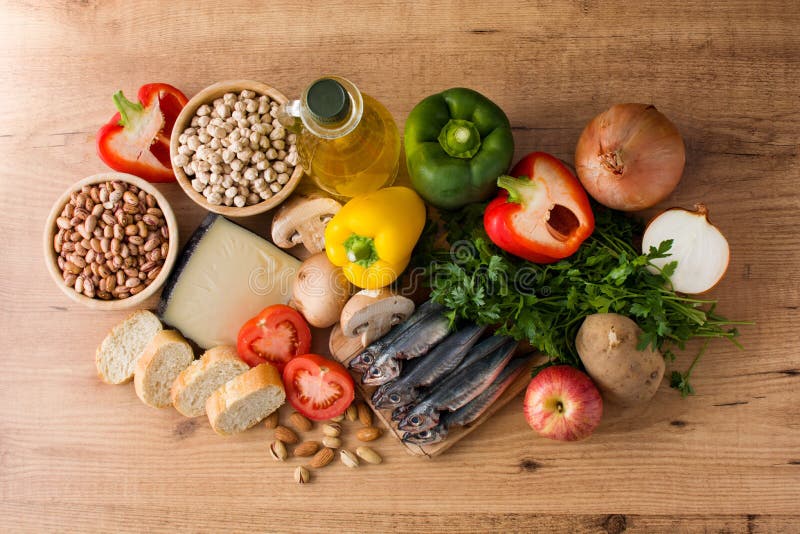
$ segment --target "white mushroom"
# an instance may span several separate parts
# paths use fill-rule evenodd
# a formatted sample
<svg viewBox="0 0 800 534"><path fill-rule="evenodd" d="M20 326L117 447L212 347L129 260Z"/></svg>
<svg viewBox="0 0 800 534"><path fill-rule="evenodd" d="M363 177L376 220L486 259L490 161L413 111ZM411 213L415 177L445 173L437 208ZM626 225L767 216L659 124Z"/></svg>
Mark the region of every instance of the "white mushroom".
<svg viewBox="0 0 800 534"><path fill-rule="evenodd" d="M301 243L312 255L325 249L324 236L325 227L330 220L341 208L341 204L331 198L295 196L281 206L273 219L271 233L273 241L280 248L291 248Z"/></svg>
<svg viewBox="0 0 800 534"><path fill-rule="evenodd" d="M374 341L384 336L394 326L406 320L413 312L415 308L414 302L405 297L397 295L388 289L384 288L379 290L363 290L355 294L344 307L341 314L341 327L345 337L360 337L364 348Z"/></svg>

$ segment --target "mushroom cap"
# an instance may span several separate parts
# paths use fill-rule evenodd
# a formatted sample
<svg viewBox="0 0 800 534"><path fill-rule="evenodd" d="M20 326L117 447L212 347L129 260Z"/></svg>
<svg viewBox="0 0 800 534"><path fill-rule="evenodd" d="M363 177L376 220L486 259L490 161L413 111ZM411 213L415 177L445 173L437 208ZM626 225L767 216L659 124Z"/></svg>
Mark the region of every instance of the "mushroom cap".
<svg viewBox="0 0 800 534"><path fill-rule="evenodd" d="M341 204L333 199L324 197L296 195L282 205L277 211L272 222L271 233L272 239L276 246L283 248L290 248L302 243L312 252L319 252L308 247L312 244L305 242L307 238L313 236L315 240L324 240L324 229L329 219L341 209Z"/></svg>

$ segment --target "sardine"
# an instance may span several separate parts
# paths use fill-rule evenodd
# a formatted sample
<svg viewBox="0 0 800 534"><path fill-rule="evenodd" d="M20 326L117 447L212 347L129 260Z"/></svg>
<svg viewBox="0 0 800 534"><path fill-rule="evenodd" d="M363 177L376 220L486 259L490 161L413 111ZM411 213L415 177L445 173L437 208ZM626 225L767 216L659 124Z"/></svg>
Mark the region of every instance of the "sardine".
<svg viewBox="0 0 800 534"><path fill-rule="evenodd" d="M453 372L459 372L465 368L473 364L477 361L487 356L497 350L503 343L513 340L509 336L502 336L494 335L483 340L472 349Z"/></svg>
<svg viewBox="0 0 800 534"><path fill-rule="evenodd" d="M455 426L465 426L470 424L480 417L505 391L517 378L531 357L525 356L512 359L486 390L465 405L453 412L444 412L440 418L440 423L448 428Z"/></svg>
<svg viewBox="0 0 800 534"><path fill-rule="evenodd" d="M460 330L450 335L441 343L431 350L429 354L412 362L421 361L412 369L404 368L402 376L383 385L375 391L372 397L374 405L378 408L384 408L395 407L412 402L419 396L419 388L430 386L443 377L451 373L465 357L484 331L485 327L474 325Z"/></svg>
<svg viewBox="0 0 800 534"><path fill-rule="evenodd" d="M381 353L400 336L408 330L430 315L443 311L443 306L432 301L428 300L416 308L415 312L405 321L394 327L391 331L381 338L375 341L368 346L357 356L350 361L348 365L350 369L356 370L362 373L366 371L369 366L373 364L377 356Z"/></svg>
<svg viewBox="0 0 800 534"><path fill-rule="evenodd" d="M438 424L440 419L440 411L454 411L463 406L486 390L502 371L513 355L518 343L512 341L508 341L490 355L480 360L445 379L431 389L427 396L409 410L398 424L399 429L414 433L432 428Z"/></svg>
<svg viewBox="0 0 800 534"><path fill-rule="evenodd" d="M419 445L429 445L443 441L448 436L448 428L445 426L440 424L430 429L416 433L406 432L403 434L402 441L408 443Z"/></svg>
<svg viewBox="0 0 800 534"><path fill-rule="evenodd" d="M405 332L376 357L374 363L363 373L362 384L373 386L381 385L399 376L402 366L399 360L406 360L419 357L426 354L446 337L449 331L449 319L441 314L433 314Z"/></svg>

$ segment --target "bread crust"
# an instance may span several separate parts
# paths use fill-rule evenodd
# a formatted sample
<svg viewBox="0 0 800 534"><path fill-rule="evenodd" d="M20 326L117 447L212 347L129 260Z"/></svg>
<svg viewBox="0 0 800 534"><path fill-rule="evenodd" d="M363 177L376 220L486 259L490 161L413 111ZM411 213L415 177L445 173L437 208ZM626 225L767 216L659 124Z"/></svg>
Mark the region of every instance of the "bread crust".
<svg viewBox="0 0 800 534"><path fill-rule="evenodd" d="M146 385L146 378L154 363L160 348L170 343L179 343L185 345L189 352L193 352L190 345L180 333L174 330L160 330L149 342L136 364L134 374L134 385L135 391L140 400L147 405L158 408L168 408L171 404L158 405L153 403L147 398Z"/></svg>
<svg viewBox="0 0 800 534"><path fill-rule="evenodd" d="M114 381L102 371L103 366L101 361L114 356L106 353L104 347L108 339L116 333L118 329L124 329L128 323L132 322L140 315L150 315L161 325L159 331L163 330L163 326L157 316L148 310L136 310L125 319L112 327L103 339L96 350L95 357L96 370L99 378L105 383L115 385L124 384L130 382L133 378L133 373L120 381Z"/></svg>
<svg viewBox="0 0 800 534"><path fill-rule="evenodd" d="M206 412L210 423L215 432L221 435L230 435L218 427L217 423L220 416L232 405L256 391L269 387L278 387L285 395L284 388L280 375L276 368L268 363L265 363L252 368L248 371L236 377L215 391L206 401Z"/></svg>
<svg viewBox="0 0 800 534"><path fill-rule="evenodd" d="M235 347L223 345L209 349L202 355L200 359L194 362L181 372L173 383L170 390L170 397L173 405L179 413L187 417L198 417L204 414L196 415L182 411L180 399L181 394L197 380L210 370L214 365L227 360L234 361L242 366L242 372L246 371L248 367L239 357Z"/></svg>

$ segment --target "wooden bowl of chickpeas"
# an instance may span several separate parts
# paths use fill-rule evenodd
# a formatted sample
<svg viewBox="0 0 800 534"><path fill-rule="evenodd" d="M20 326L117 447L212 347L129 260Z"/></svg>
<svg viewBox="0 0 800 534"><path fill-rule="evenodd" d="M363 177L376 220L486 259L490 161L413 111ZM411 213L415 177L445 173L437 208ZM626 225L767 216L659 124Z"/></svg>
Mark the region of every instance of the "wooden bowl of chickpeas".
<svg viewBox="0 0 800 534"><path fill-rule="evenodd" d="M55 203L47 220L44 236L44 251L48 270L56 283L71 300L93 309L109 311L141 307L144 301L155 294L167 279L177 260L179 239L177 219L166 199L153 185L138 177L126 173L106 172L87 177L72 185Z"/></svg>
<svg viewBox="0 0 800 534"><path fill-rule="evenodd" d="M245 217L269 211L284 201L298 185L303 175L303 169L299 162L295 134L286 130L277 119L278 107L287 101L286 95L265 84L248 80L235 80L216 83L204 89L190 99L177 118L171 136L170 151L173 170L180 186L193 201L208 210L228 217Z"/></svg>

